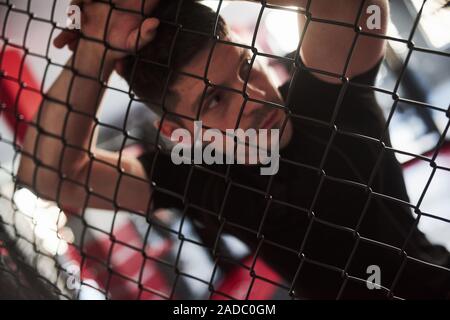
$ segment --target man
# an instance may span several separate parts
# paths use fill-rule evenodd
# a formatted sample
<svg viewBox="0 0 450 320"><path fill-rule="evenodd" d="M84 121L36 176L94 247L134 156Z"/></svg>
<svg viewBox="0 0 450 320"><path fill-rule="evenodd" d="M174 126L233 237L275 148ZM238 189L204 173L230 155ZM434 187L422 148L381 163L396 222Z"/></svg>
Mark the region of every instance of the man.
<svg viewBox="0 0 450 320"><path fill-rule="evenodd" d="M18 178L21 183L35 190L40 196L56 201L60 206L76 208L91 207L126 210L151 216L151 212L159 208L176 208L193 218L206 245L221 258L220 236L225 233L233 234L249 245L253 252L267 261L282 275L293 296L311 298L372 298L394 296L409 298L444 298L449 289L449 254L444 248L431 245L418 229L409 204L400 167L389 147L389 138L385 131L385 121L369 86L373 83L384 52L384 39L388 17L388 5L386 0L359 1L355 0L313 0L308 11L315 20L300 19L306 30L291 82L278 89L253 51L232 43L239 42L222 19L206 7L191 1L147 1L142 9L140 1L114 0L114 8L104 3L83 1L82 37L65 31L54 41L57 48L67 45L76 52L47 95L33 126L27 132ZM184 128L193 134L193 122L200 119L205 128L228 129L281 129L279 171L274 176L260 176L259 165L174 165L169 153L159 148L150 149L139 159L96 148L96 116L104 85L114 68L125 77L134 93L163 117L154 123L162 137L170 138L175 129ZM381 288L370 290L365 281L373 268L381 270ZM370 30L367 23L373 4L381 14L378 28ZM274 1L270 5L307 7L308 1ZM338 25L325 23L322 19L338 21ZM220 41L212 40L213 33Z"/></svg>

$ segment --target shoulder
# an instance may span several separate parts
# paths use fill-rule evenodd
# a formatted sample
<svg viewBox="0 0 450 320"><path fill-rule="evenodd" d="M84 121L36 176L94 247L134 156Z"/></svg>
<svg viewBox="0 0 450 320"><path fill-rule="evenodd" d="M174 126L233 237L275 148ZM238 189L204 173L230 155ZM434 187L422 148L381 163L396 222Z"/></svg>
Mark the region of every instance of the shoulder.
<svg viewBox="0 0 450 320"><path fill-rule="evenodd" d="M348 134L352 135L356 134L369 137L370 142L372 138L377 139L383 134L385 123L384 114L376 99L374 86L376 78L383 60L381 58L371 69L348 81L337 83L326 82L315 76L313 71L306 68L300 68L295 74L292 80L279 89L290 100L285 103L291 111L291 118L295 127L300 131L327 140L330 136L332 128L337 128L339 136ZM289 96L287 91L292 91Z"/></svg>
<svg viewBox="0 0 450 320"><path fill-rule="evenodd" d="M372 68L361 74L349 80L341 80L337 83L328 82L317 76L317 72L308 68L300 60L300 65L297 69L291 70L293 77L280 88L280 92L287 99L286 104L291 110L294 115L297 114L301 116L314 118L323 121L330 121L334 111L341 104L349 104L364 108L364 107L375 108L374 92L373 88L378 73L383 60L381 58Z"/></svg>

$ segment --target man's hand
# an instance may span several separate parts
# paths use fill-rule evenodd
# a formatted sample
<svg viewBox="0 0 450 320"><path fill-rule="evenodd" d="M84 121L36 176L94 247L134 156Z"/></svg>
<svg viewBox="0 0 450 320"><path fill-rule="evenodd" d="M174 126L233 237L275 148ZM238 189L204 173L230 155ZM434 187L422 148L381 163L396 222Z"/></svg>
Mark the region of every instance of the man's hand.
<svg viewBox="0 0 450 320"><path fill-rule="evenodd" d="M160 0L113 0L111 5L105 2L98 2L90 0L73 0L72 4L82 6L82 23L80 32L66 31L62 32L54 41L54 45L59 48L68 45L70 49L74 50L82 37L84 46L88 42L97 43L96 47L99 49L104 49L106 43L113 49L108 52L108 59L115 60L121 59L130 53L141 48L150 42L155 36L159 21L157 18L147 18L157 5Z"/></svg>
<svg viewBox="0 0 450 320"><path fill-rule="evenodd" d="M383 56L386 42L382 37L386 34L389 17L389 0L267 0L267 4L283 6L292 6L304 9L309 5L308 12L316 21L310 20L307 26L300 53L303 61L308 68L319 70L321 73L312 73L323 81L340 84L342 80L337 77L343 75L351 79L373 68ZM380 9L381 15L380 28L372 30L368 28L367 22L371 14L366 9L373 5ZM300 35L306 26L306 16L299 15ZM350 26L356 23L365 34L357 36L355 29ZM324 74L325 73L334 74L333 78ZM359 15L359 9L363 3L362 11ZM339 22L336 24L328 23L332 21ZM357 44L353 47L354 38ZM350 60L347 66L347 60L350 56ZM348 26L339 25L342 23Z"/></svg>

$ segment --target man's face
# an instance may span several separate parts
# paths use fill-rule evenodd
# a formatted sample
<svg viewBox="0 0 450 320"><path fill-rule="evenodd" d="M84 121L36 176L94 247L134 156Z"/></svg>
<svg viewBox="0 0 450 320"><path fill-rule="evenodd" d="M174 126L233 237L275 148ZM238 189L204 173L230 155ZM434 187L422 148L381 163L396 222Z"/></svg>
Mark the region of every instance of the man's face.
<svg viewBox="0 0 450 320"><path fill-rule="evenodd" d="M173 89L178 95L179 99L174 109L176 113L202 121L203 127L218 129L224 132L228 129L240 128L246 130L250 128L257 129L281 129L285 119L285 111L263 103L263 101L276 104L283 105L283 100L275 84L269 77L266 67L257 58L251 67L252 54L250 50L229 44L217 43L212 52L210 63L207 70L208 62L211 51L211 46L202 51L185 66L182 71L204 78L206 68L206 76L210 82L219 87L208 87L202 79L181 75L174 85ZM291 127L290 122L280 140L280 147L286 145L289 140ZM181 126L193 133L193 121L180 118ZM169 134L172 130L177 128L176 124L168 125L163 122L162 127L164 133ZM246 103L242 91L247 93L249 99ZM230 36L228 40L233 41L234 37Z"/></svg>

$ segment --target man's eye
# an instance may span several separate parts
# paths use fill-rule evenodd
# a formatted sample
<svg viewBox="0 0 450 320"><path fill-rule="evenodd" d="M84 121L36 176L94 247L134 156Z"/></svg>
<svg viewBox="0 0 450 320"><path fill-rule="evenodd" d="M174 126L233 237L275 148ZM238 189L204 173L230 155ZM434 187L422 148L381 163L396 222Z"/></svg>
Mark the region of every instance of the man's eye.
<svg viewBox="0 0 450 320"><path fill-rule="evenodd" d="M242 80L246 80L248 76L249 78L249 74L251 71L251 65L252 59L246 59L243 64L241 70L241 75Z"/></svg>
<svg viewBox="0 0 450 320"><path fill-rule="evenodd" d="M207 108L209 109L213 109L218 106L221 100L220 96L217 94L215 94L210 100L208 103L208 104Z"/></svg>

